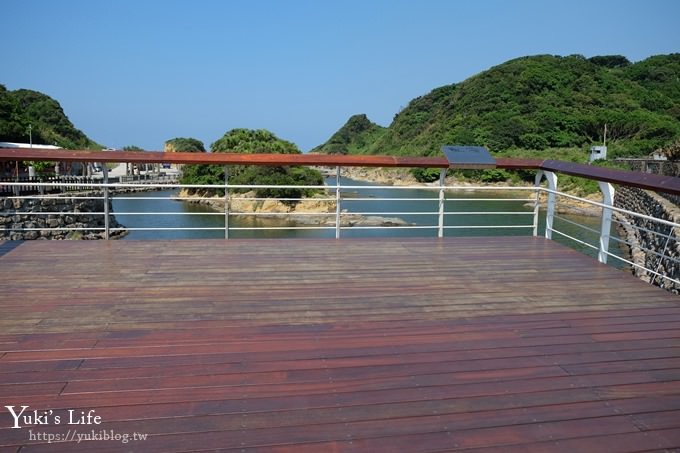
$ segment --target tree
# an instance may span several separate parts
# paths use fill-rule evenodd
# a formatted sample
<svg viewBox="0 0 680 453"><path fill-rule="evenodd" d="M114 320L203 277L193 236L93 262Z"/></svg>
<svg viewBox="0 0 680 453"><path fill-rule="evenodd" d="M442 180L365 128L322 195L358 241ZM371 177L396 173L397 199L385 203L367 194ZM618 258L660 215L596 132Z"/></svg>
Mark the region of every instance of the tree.
<svg viewBox="0 0 680 453"><path fill-rule="evenodd" d="M164 145L164 151L169 152L206 152L203 142L197 139L193 138L187 138L179 137L173 139L167 140Z"/></svg>
<svg viewBox="0 0 680 453"><path fill-rule="evenodd" d="M591 63L609 68L623 68L632 64L625 56L617 55L607 55L605 56L595 56L587 60L591 62Z"/></svg>
<svg viewBox="0 0 680 453"><path fill-rule="evenodd" d="M300 154L301 152L296 145L291 142L280 139L271 132L267 130L261 129L256 130L239 128L230 130L211 145L212 152L256 153Z"/></svg>
<svg viewBox="0 0 680 453"><path fill-rule="evenodd" d="M229 167L229 183L240 185L323 185L322 175L317 171L306 167L286 166L247 166L238 165ZM301 153L295 144L277 137L268 130L232 129L210 146L213 153L227 152L252 154L257 153L297 154ZM223 184L225 176L223 167L204 165L185 165L181 180L182 184L199 184L216 185ZM267 188L256 190L256 196L264 198L299 198L313 195L316 191L303 188L291 188L285 189ZM289 204L295 204L295 201L285 201ZM224 194L219 189L216 194Z"/></svg>

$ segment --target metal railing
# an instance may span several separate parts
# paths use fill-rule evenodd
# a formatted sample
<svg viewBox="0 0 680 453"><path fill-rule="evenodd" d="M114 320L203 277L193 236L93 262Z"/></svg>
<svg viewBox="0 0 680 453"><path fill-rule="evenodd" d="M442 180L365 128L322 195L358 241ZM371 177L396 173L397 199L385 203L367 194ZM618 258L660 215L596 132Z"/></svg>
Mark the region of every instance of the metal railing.
<svg viewBox="0 0 680 453"><path fill-rule="evenodd" d="M0 197L14 196L34 194L61 193L68 191L76 191L86 189L88 184L96 183L96 179L89 177L63 175L65 176L35 177L6 177L0 178ZM51 183L56 185L51 186L47 186L39 183Z"/></svg>
<svg viewBox="0 0 680 453"><path fill-rule="evenodd" d="M623 264L631 267L633 273L647 281L680 294L680 242L677 237L680 232L680 224L675 221L649 215L620 207L615 197L616 191L615 187L607 182L598 181L603 200L600 202L557 191L557 175L553 173L539 172L536 179L537 183L544 175L548 182L548 188L543 188L542 192L547 194L547 200L545 238L553 239L553 233L596 254L598 261L607 265L610 257L615 261L614 265ZM575 202L588 207L570 208L575 211L589 211L587 215L592 215L592 208L598 210L599 226L595 228L584 225L557 214L560 199ZM579 229L584 235L595 239L589 241L564 231L556 225L556 220ZM623 248L627 251L624 256L610 252L612 245ZM663 242L661 252L646 244ZM660 273L661 268L666 272Z"/></svg>
<svg viewBox="0 0 680 453"><path fill-rule="evenodd" d="M534 186L524 187L463 187L445 184L447 163L438 158L398 158L383 156L239 155L197 155L184 153L126 153L119 156L108 151L103 159L102 153L78 154L91 161L205 163L228 166L232 164L273 165L334 165L335 181L322 186L304 186L321 192L317 197L277 199L283 205L314 203L318 211L304 210L292 213L285 209L264 211L257 206L269 200L251 194L239 195L235 193L260 189L298 189L302 186L240 185L230 184L227 178L219 185L186 185L148 182L128 183L111 183L105 170L101 183L2 182L12 190L19 185L33 189L34 194L4 197L2 223L6 237L19 232L34 232L33 236L44 236L46 231L81 231L107 238L131 231L221 231L225 239L241 232L320 231L338 238L363 232L387 232L391 235L398 231L442 237L449 235L478 234L511 234L540 235L573 245L590 253L603 263L613 262L630 267L653 283L680 291L680 247L677 243L678 218L663 219L616 206L614 184L664 192L673 196L680 194L680 180L676 178L644 175L562 162L498 159L498 167L509 169L537 170ZM152 189L169 190L221 191L220 197L195 196L173 198L178 200L216 203L218 210L207 212L166 212L159 209L111 210L115 192ZM386 186L342 183L342 165L385 167L438 167L442 169L438 185ZM557 181L560 173L597 180L602 194L602 201L589 200L559 191ZM154 218L176 216L203 216L221 220L209 226L162 226L143 227L126 225L126 219L132 216ZM574 203L597 210L598 222L586 226L579 219L563 214L561 205ZM292 214L296 222L271 225L239 225L237 219L289 219ZM122 195L114 199L156 202L167 197ZM471 209L460 209L461 205L471 201L460 191L493 194L476 197ZM75 159L74 154L57 152L41 156L54 160ZM69 191L78 188L83 193L49 194L53 190ZM17 155L0 148L0 160ZM60 200L67 199L77 206L70 210ZM629 248L629 254L612 253L620 247ZM481 208L492 203L513 208ZM390 192L390 196L365 193L369 191ZM413 197L408 193L414 189L426 194ZM521 196L505 197L493 193L510 193ZM22 208L24 202L34 205L30 210ZM31 214L34 218L27 221L21 217ZM55 218L68 218L70 222L60 222Z"/></svg>
<svg viewBox="0 0 680 453"><path fill-rule="evenodd" d="M333 230L337 239L347 230L430 230L442 237L450 230L481 230L518 229L530 234L535 233L538 225L538 210L534 206L538 188L528 187L446 186L386 186L345 184L337 182L333 184L313 186L285 185L242 185L237 184L213 185L154 184L140 183L53 183L37 182L21 184L46 193L56 189L68 191L65 195L24 195L4 197L10 201L43 201L47 200L98 201L98 210L5 210L4 216L31 215L47 217L87 215L102 217L101 227L6 227L7 233L48 230L63 231L73 230L101 232L106 239L113 233L136 231L204 231L223 230L225 238L229 238L231 232L244 231L305 230ZM168 196L113 196L114 193L138 190L171 190L223 191L225 196L173 196L171 200L197 203L208 202L221 205L221 212L112 211L107 208L113 200L134 202L168 200ZM128 216L215 216L224 218L224 225L216 227L113 227L107 222L112 216L120 220ZM459 202L469 202L471 199L455 196L459 191L472 192L490 192L527 193L531 195L520 197L494 197L474 198L475 204L493 203L532 203L531 207L521 210L478 210L470 211L447 209ZM298 189L302 187L321 191L323 196L308 198L267 198L235 195L235 191L266 189ZM273 200L279 203L298 204L312 203L326 205L327 209L314 212L261 211L256 209L257 204ZM243 217L278 218L296 217L298 225L274 226L234 226L233 219ZM524 223L509 221L503 224L476 223L458 224L447 222L447 218L479 218L484 216L524 218ZM426 208L417 210L352 209L352 205L358 203L377 205L384 203L396 204L406 202ZM375 190L395 192L398 196L355 196L354 193L370 192ZM397 193L414 190L425 192L433 196L403 197ZM75 194L70 191L76 188L90 190ZM415 215L420 221L409 221ZM300 221L305 216L311 221ZM239 209L231 209L236 204ZM6 183L10 186L19 183Z"/></svg>
<svg viewBox="0 0 680 453"><path fill-rule="evenodd" d="M283 198L277 202L326 204L327 209L315 212L269 212L250 209L231 209L234 203L255 205L272 199L249 196L237 196L232 193L239 190L300 188L300 186L237 185L200 185L125 183L79 183L10 182L5 184L32 187L36 194L4 197L10 202L23 201L53 205L46 200L70 201L74 207L78 201L98 202L98 209L84 210L80 207L75 210L5 210L2 215L9 217L29 215L49 219L58 216L76 219L69 225L55 223L25 222L20 226L4 225L9 238L14 233L55 231L96 233L105 238L136 231L222 231L225 238L242 231L331 231L338 238L343 237L345 231L382 230L389 235L398 230L436 234L439 238L450 234L459 235L479 230L489 234L499 234L499 230L517 230L520 234L539 235L539 223L544 223L545 237L552 239L555 235L593 251L604 264L611 258L648 273L651 282L665 281L680 288L680 281L634 260L609 251L610 244L623 245L657 257L657 266L680 266L680 261L666 252L676 249L676 229L680 224L616 207L612 204L593 201L544 187L453 186L441 184L437 186L389 186L341 184L343 183L305 187L323 191L323 196L311 198ZM222 210L211 212L174 212L129 210L112 212L108 207L114 198L113 192L145 189L166 189L223 190L225 195L219 198L202 196L172 197L177 201L222 201ZM125 226L125 219L131 216L155 217L194 216L212 216L224 218L223 224L218 226ZM560 200L576 201L609 214L601 217L601 229L585 225L558 213ZM620 237L612 232L612 223L660 237L665 243L662 252L635 244L624 236ZM234 217L287 218L292 215L299 219L292 225L273 225L241 226L234 224ZM377 205L385 203L419 205L419 210L351 209L354 203ZM486 196L472 199L460 196L461 191L478 193L482 192L524 194L520 197ZM131 196L121 195L114 199L132 202L169 200L167 196ZM642 220L664 226L673 233L663 234L627 219ZM520 209L500 211L481 207L486 203L501 204L519 204ZM584 239L582 235L567 232L558 226L559 222L585 232L591 239ZM395 196L366 196L361 193L370 191L395 192ZM457 204L474 201L475 210L456 210ZM401 193L415 190L432 196L404 197ZM362 219L370 220L375 215L384 223L363 224ZM484 218L505 219L504 223L489 223L479 221ZM477 221L457 224L449 219L471 219ZM547 199L544 211L539 210L541 197ZM89 216L89 224L78 220L79 216ZM66 194L49 194L56 189L65 190ZM102 221L92 224L92 216L100 217ZM74 193L69 191L84 188L90 191ZM111 224L112 219L120 221L123 225ZM616 219L611 220L611 213L619 214ZM412 216L418 217L419 221L410 222ZM313 221L299 221L302 216ZM401 219L404 223L398 224L393 218Z"/></svg>

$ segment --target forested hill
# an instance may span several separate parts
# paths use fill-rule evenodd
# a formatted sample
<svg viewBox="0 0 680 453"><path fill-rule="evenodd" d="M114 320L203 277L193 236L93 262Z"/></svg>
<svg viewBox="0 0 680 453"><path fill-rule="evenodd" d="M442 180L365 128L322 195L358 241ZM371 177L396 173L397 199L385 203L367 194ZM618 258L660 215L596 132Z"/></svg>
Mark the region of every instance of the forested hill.
<svg viewBox="0 0 680 453"><path fill-rule="evenodd" d="M0 84L0 141L29 143L29 124L31 129L33 143L40 144L55 145L70 149L100 149L103 147L90 139L81 131L75 128L66 115L58 102L45 94L35 91L23 89L10 91Z"/></svg>
<svg viewBox="0 0 680 453"><path fill-rule="evenodd" d="M348 121L325 143L311 150L311 152L319 152L333 154L349 154L362 153L375 143L388 129L378 125L370 121L365 114L358 114L350 117Z"/></svg>
<svg viewBox="0 0 680 453"><path fill-rule="evenodd" d="M372 124L364 115L355 116L326 143L317 147L314 151L338 153L437 155L442 144L486 145L491 151L500 152L513 149L542 150L553 148L586 148L593 144L601 144L605 123L608 130L609 156L644 155L680 137L680 54L654 56L634 64L621 56L600 56L587 59L581 56L564 57L545 55L514 59L476 75L460 83L441 87L411 101L394 119L388 129ZM348 127L360 117L365 128Z"/></svg>

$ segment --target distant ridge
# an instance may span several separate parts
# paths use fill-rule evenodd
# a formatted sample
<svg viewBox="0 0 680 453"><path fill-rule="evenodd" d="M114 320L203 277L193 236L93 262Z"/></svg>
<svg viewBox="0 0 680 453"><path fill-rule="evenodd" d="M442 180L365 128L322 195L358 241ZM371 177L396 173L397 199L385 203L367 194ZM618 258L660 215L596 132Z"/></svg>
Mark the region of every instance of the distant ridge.
<svg viewBox="0 0 680 453"><path fill-rule="evenodd" d="M496 152L514 149L537 150L565 147L580 148L602 143L604 124L608 124L608 143L611 157L645 155L680 138L680 54L654 56L634 64L620 55L591 57L540 55L514 59L480 73L460 83L440 87L423 96L413 99L395 118L387 129L371 123L365 115L355 115L325 143L312 151L330 153L420 155L438 154L441 144L464 144L485 146Z"/></svg>

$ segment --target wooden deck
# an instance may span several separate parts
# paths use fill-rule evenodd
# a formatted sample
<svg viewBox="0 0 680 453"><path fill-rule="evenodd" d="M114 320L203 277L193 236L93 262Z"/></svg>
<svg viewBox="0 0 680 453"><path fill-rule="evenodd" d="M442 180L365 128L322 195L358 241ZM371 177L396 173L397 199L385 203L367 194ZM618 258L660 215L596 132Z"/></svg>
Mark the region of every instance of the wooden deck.
<svg viewBox="0 0 680 453"><path fill-rule="evenodd" d="M615 452L680 450L680 298L543 238L505 238L174 241L170 242L98 241L0 243L0 451L126 451L425 452L463 450L510 452ZM48 414L46 424L15 429L7 405ZM68 425L69 409L77 415L94 409L102 424ZM48 442L49 434L70 437L66 443ZM96 440L76 440L94 432ZM120 440L103 440L107 434Z"/></svg>

